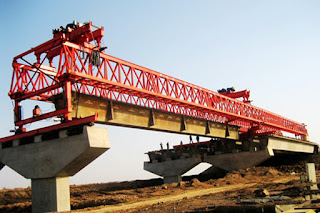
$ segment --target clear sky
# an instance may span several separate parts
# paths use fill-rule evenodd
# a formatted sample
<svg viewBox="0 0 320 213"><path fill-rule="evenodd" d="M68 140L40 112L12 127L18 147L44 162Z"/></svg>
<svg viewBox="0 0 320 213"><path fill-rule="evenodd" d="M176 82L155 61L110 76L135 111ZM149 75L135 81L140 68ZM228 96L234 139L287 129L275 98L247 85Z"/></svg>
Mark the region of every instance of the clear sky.
<svg viewBox="0 0 320 213"><path fill-rule="evenodd" d="M234 86L237 90L246 89L251 90L251 97L254 105L289 118L306 124L312 141L320 142L320 99L319 95L320 67L320 1L312 0L301 1L291 0L276 1L270 0L252 1L228 0L219 1L209 0L171 0L151 1L147 0L93 1L60 1L35 1L1 0L0 5L1 30L0 59L1 66L0 89L1 112L0 117L0 138L9 135L9 130L13 128L13 109L11 101L7 95L9 90L12 73L12 61L13 57L52 38L52 29L70 23L74 20L82 22L91 21L96 25L105 27L105 36L102 42L109 47L106 53L215 91L220 88ZM156 176L143 170L143 161L147 160L146 151L158 149L160 142L178 145L180 140L189 141L187 136L108 126L111 149L70 179L70 184L79 184L152 178ZM0 188L26 187L31 183L6 166L0 172ZM31 112L31 107L37 103L30 103L30 107L25 107L25 115ZM48 111L52 106L46 106Z"/></svg>

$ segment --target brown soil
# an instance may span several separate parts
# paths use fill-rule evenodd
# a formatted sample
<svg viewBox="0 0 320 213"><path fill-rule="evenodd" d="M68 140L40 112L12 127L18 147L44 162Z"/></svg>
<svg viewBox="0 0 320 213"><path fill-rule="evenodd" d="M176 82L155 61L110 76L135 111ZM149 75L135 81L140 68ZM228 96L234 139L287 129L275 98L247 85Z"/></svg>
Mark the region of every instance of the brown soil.
<svg viewBox="0 0 320 213"><path fill-rule="evenodd" d="M270 195L282 195L289 196L291 200L265 203L263 205L272 205L284 203L299 203L303 202L302 196L310 192L305 188L307 184L300 181L299 176L303 174L305 162L301 161L311 162L311 158L318 165L319 155L314 155L309 159L304 158L298 162L280 166L264 166L251 168L232 172L227 174L221 178L212 179L202 176L185 178L182 183L162 184L162 179L142 180L127 182L94 184L74 186L70 186L71 200L71 208L78 211L95 212L157 212L161 213L168 212L208 212L219 207L228 206L239 206L242 200L256 198L255 191L266 189ZM8 189L0 190L0 212L31 212L31 189L30 188Z"/></svg>

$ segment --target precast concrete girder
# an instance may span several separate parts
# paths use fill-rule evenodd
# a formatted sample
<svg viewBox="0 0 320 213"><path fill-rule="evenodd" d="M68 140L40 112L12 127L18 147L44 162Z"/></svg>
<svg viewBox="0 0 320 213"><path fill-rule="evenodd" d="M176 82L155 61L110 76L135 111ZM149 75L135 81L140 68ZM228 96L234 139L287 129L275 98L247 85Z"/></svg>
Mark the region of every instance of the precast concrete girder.
<svg viewBox="0 0 320 213"><path fill-rule="evenodd" d="M193 157L187 158L183 158L174 160L168 159L166 161L160 162L144 162L144 170L148 171L157 175L164 177L164 183L181 182L181 175L185 173L194 167L198 165L201 161L200 157L194 156Z"/></svg>
<svg viewBox="0 0 320 213"><path fill-rule="evenodd" d="M266 143L270 153L274 151L274 150L291 152L304 153L314 153L316 148L318 145L317 144L312 142L299 140L297 139L280 136L273 135L271 136L262 136L261 135L260 140L262 143Z"/></svg>
<svg viewBox="0 0 320 213"><path fill-rule="evenodd" d="M208 168L204 171L200 173L205 175L209 174L220 174L221 172L225 172L225 170L219 168L211 165L212 166Z"/></svg>
<svg viewBox="0 0 320 213"><path fill-rule="evenodd" d="M93 113L98 113L98 122L105 124L152 130L184 134L192 134L202 136L213 137L228 138L237 140L239 137L239 127L196 118L163 111L120 102L113 101L103 98L76 93L73 93L73 117L78 118L93 115ZM59 99L55 99L56 108L59 108Z"/></svg>
<svg viewBox="0 0 320 213"><path fill-rule="evenodd" d="M267 149L265 149L265 150L249 152L230 153L217 155L207 156L204 157L203 161L208 163L212 165L212 167L216 167L227 171L231 171L236 170L243 169L258 165L264 161L268 159L273 156L273 152L271 152Z"/></svg>
<svg viewBox="0 0 320 213"><path fill-rule="evenodd" d="M273 156L274 156L274 151L282 151L298 153L314 153L316 144L311 142L298 140L297 139L280 136L272 135L270 136L263 136L259 137L259 146L263 148L259 150L255 150L254 142L251 143L250 151L241 152L235 153L229 153L217 155L204 156L204 161L213 165L213 167L217 167L224 170L229 171L235 170L244 169L249 167L258 165Z"/></svg>

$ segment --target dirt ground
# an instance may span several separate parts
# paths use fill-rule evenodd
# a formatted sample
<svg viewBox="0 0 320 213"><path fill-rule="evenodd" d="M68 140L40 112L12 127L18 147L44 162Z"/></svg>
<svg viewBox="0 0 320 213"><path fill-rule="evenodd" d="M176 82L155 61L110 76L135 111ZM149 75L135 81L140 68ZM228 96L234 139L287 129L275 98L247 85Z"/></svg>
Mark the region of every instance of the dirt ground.
<svg viewBox="0 0 320 213"><path fill-rule="evenodd" d="M301 203L305 201L304 196L311 192L307 188L307 183L300 181L300 175L304 175L305 170L304 166L306 162L315 162L317 167L317 174L319 166L319 155L310 156L297 156L274 159L260 166L232 172L223 175L219 178L210 178L210 176L201 176L186 177L182 183L162 184L162 179L140 180L127 182L107 183L83 185L76 185L70 186L71 202L71 208L77 212L124 212L128 213L143 212L157 212L161 213L172 212L213 212L221 207L252 206L273 206L276 204L297 203ZM0 190L0 212L31 212L31 187L27 188L7 189ZM287 200L272 201L254 204L246 202L249 199L256 199L266 195L270 197L275 196L286 196ZM266 190L264 194L260 192Z"/></svg>

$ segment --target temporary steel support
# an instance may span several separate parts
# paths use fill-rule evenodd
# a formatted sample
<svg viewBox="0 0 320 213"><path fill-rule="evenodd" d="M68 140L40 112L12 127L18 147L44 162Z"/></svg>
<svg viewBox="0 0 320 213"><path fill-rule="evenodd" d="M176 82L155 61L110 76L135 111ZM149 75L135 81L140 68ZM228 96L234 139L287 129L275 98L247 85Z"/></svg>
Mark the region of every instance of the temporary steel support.
<svg viewBox="0 0 320 213"><path fill-rule="evenodd" d="M92 30L93 26L91 22L81 27L74 29L67 33L60 32L51 40L15 57L13 63L13 76L9 96L15 100L16 106L15 115L19 114L17 106L24 99L32 99L46 101L52 101L53 95L63 94L65 98L64 109L64 119L70 122L72 111L70 101L71 91L149 108L212 121L241 127L241 131L251 135L258 134L273 134L282 135L281 131L292 133L306 140L308 134L304 124L293 121L268 111L232 98L152 70L103 53L103 51L98 52L101 64L96 66L92 64L92 52L101 50L100 42L103 35L103 28ZM27 62L23 57L33 53L37 57L34 63ZM23 121L16 119L16 126L22 129L23 125L33 120L27 119Z"/></svg>

